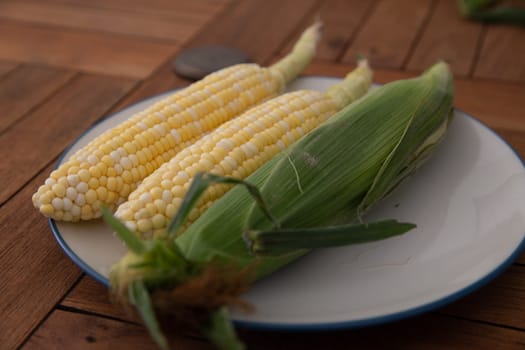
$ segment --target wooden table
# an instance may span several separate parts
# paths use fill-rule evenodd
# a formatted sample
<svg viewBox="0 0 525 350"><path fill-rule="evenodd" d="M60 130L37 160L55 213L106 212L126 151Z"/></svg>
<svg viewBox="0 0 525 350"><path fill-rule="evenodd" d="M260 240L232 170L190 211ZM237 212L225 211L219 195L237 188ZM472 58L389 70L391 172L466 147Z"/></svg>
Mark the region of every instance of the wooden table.
<svg viewBox="0 0 525 350"><path fill-rule="evenodd" d="M306 74L341 76L353 65L355 55L361 53L369 58L375 71L375 80L382 83L416 74L439 58L449 61L456 77L456 106L477 117L499 133L525 158L525 30L519 27L488 25L461 20L454 0L329 0L325 1L307 0L190 1L176 0L30 0L0 2L0 150L2 186L0 190L0 267L0 349L151 349L156 348L142 327L110 304L106 289L87 276L68 259L52 237L47 221L33 208L30 197L50 171L65 148L86 129L105 116L143 98L190 83L173 74L170 61L182 48L204 44L221 44L240 48L259 64L268 64L286 52L301 30L319 14L325 23L325 32L316 62L309 67ZM240 334L250 349L365 349L374 348L431 349L525 349L525 257L523 253L505 272L486 286L456 302L428 313L395 323L356 330L295 334L240 330ZM174 349L211 349L204 339L184 335L174 340Z"/></svg>

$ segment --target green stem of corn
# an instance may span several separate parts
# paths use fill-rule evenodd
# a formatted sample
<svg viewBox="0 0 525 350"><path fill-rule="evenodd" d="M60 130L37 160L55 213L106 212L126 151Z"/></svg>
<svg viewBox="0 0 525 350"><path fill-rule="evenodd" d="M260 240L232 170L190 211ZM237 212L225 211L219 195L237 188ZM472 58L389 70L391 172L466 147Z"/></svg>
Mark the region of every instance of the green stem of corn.
<svg viewBox="0 0 525 350"><path fill-rule="evenodd" d="M147 288L144 284L142 280L135 280L129 285L128 292L128 299L130 303L135 306L151 336L161 349L165 350L169 349L168 342L161 329L159 324L153 307L151 298Z"/></svg>
<svg viewBox="0 0 525 350"><path fill-rule="evenodd" d="M145 243L133 232L126 227L123 223L113 216L112 212L106 207L102 205L101 209L103 218L106 222L113 230L124 243L129 250L136 254L141 254L145 253L146 249Z"/></svg>
<svg viewBox="0 0 525 350"><path fill-rule="evenodd" d="M231 350L244 350L245 348L244 344L238 339L227 310L224 306L211 313L208 323L202 328L202 332L218 349Z"/></svg>
<svg viewBox="0 0 525 350"><path fill-rule="evenodd" d="M321 22L317 22L304 31L301 37L294 46L291 53L276 63L269 67L270 71L276 76L280 77L285 80L283 86L289 82L301 72L305 69L307 65L311 62L315 54L315 49L320 39L322 26Z"/></svg>

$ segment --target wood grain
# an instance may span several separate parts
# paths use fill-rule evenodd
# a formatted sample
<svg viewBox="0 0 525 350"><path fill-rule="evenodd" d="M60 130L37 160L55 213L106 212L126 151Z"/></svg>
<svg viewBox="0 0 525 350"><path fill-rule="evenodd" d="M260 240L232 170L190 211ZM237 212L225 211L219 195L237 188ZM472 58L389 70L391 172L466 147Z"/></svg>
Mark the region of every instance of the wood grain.
<svg viewBox="0 0 525 350"><path fill-rule="evenodd" d="M490 26L486 32L482 47L474 73L474 78L485 78L513 82L525 82L525 28L522 27L498 25L500 26Z"/></svg>
<svg viewBox="0 0 525 350"><path fill-rule="evenodd" d="M60 310L55 310L36 331L26 344L21 348L25 350L56 349L129 349L155 350L159 348L153 343L144 327L96 316L69 312ZM212 350L213 348L208 343L201 340L181 337L171 339L171 349Z"/></svg>
<svg viewBox="0 0 525 350"><path fill-rule="evenodd" d="M322 36L317 49L316 59L334 62L344 53L344 50L349 44L359 29L359 25L364 21L370 9L374 7L375 1L347 0L329 0L323 2L303 20L301 24L295 31L281 51L281 57L290 51L304 29L316 20L321 20L323 24Z"/></svg>
<svg viewBox="0 0 525 350"><path fill-rule="evenodd" d="M504 325L521 329L525 329L525 319L520 315L525 315L525 266L510 266L504 273L482 288L467 297L463 298L459 301L439 310L440 313L466 318L473 320L481 320L496 324Z"/></svg>
<svg viewBox="0 0 525 350"><path fill-rule="evenodd" d="M92 32L69 30L65 31L59 28L46 26L40 26L6 20L0 20L0 33L7 33L0 36L0 59L43 64L110 75L118 75L135 78L142 78L150 74L158 64L162 62L177 49L176 45L132 38Z"/></svg>
<svg viewBox="0 0 525 350"><path fill-rule="evenodd" d="M440 59L447 62L456 76L467 76L473 68L478 42L480 40L482 31L482 24L477 22L463 20L460 15L458 9L457 1L453 0L439 0L437 6L433 12L428 24L424 30L421 38L412 52L406 68L410 70L422 71Z"/></svg>
<svg viewBox="0 0 525 350"><path fill-rule="evenodd" d="M3 203L18 190L52 159L58 156L71 142L108 111L110 107L124 95L133 85L134 81L127 79L120 79L91 75L81 75L71 81L37 109L7 130L4 134L0 135L0 156L3 160L0 166L0 177L3 181L4 186L0 189L0 203Z"/></svg>
<svg viewBox="0 0 525 350"><path fill-rule="evenodd" d="M410 51L425 20L430 13L432 2L431 0L404 0L394 1L382 0L375 6L374 10L367 21L363 25L355 40L344 55L341 61L345 63L354 62L357 55L363 55L368 58L374 67L383 68L401 68Z"/></svg>
<svg viewBox="0 0 525 350"><path fill-rule="evenodd" d="M281 1L274 1L251 0L238 3L234 7L222 13L209 25L204 27L202 31L186 45L190 47L218 43L224 45L236 47L246 52L250 53L251 59L261 65L265 65L276 59L275 55L286 41L284 33L291 33L311 7L309 2L305 2L306 9L293 9L294 1L289 0ZM184 79L173 74L171 58L163 63L152 75L112 110L115 111L148 97L177 88L189 85L191 81ZM268 25L275 30L269 31L260 30L263 21L268 21ZM279 7L283 12L272 13L272 7ZM251 40L247 34L254 36Z"/></svg>
<svg viewBox="0 0 525 350"><path fill-rule="evenodd" d="M153 96L180 88L182 88L192 83L193 82L178 76L173 72L171 62L166 62L150 76L147 80L140 82L136 88L114 107L110 112L113 113L126 107L132 104Z"/></svg>
<svg viewBox="0 0 525 350"><path fill-rule="evenodd" d="M169 16L160 12L154 13L131 11L126 11L116 8L105 8L57 3L47 3L39 1L2 1L0 5L0 18L34 23L38 23L64 27L63 29L73 28L101 32L121 34L138 37L167 40L179 43L185 42L214 14L213 7L208 11L201 11L197 13L186 11L173 12Z"/></svg>
<svg viewBox="0 0 525 350"><path fill-rule="evenodd" d="M243 51L254 61L258 63L266 63L275 55L286 41L286 37L292 34L294 29L298 27L305 15L311 11L315 4L314 0L302 0L299 7L297 1L291 0L250 0L237 3L223 12L201 32L187 46L218 44L235 47Z"/></svg>
<svg viewBox="0 0 525 350"><path fill-rule="evenodd" d="M484 122L493 128L498 129L511 130L524 132L525 128L523 108L520 108L525 94L525 85L517 84L506 84L501 82L491 81L479 81L456 79L456 96L455 105L459 108L471 114Z"/></svg>
<svg viewBox="0 0 525 350"><path fill-rule="evenodd" d="M214 15L221 11L231 0L194 0L190 1L184 0L92 0L88 2L84 0L39 0L49 4L67 4L79 6L79 8L89 7L101 9L116 9L120 11L144 13L148 15L152 14L156 16L170 16L184 13L189 19L206 17L210 14Z"/></svg>
<svg viewBox="0 0 525 350"><path fill-rule="evenodd" d="M107 288L90 277L85 275L80 281L61 302L61 306L73 309L82 310L92 313L114 318L138 322L138 319L124 311L111 302L109 292Z"/></svg>
<svg viewBox="0 0 525 350"><path fill-rule="evenodd" d="M371 349L436 350L451 349L466 350L477 349L482 350L505 349L517 350L525 347L525 332L500 327L492 326L434 314L427 314L416 317L380 326L376 326L344 331L322 332L303 332L299 334L281 332L277 335L273 332L240 331L240 333L250 349L256 350L269 349L281 350L292 349L327 349L340 350L352 348L357 349Z"/></svg>
<svg viewBox="0 0 525 350"><path fill-rule="evenodd" d="M4 61L0 61L0 80L17 66L17 63Z"/></svg>
<svg viewBox="0 0 525 350"><path fill-rule="evenodd" d="M31 198L34 189L44 180L51 168L49 165L21 191L14 196L9 202L0 207L0 231L4 237L0 242L0 263L2 267L2 283L0 283L0 312L3 320L0 329L0 338L2 342L2 349L16 349L45 316L46 316L80 276L81 272L62 252L52 236L46 219L40 215L32 205Z"/></svg>
<svg viewBox="0 0 525 350"><path fill-rule="evenodd" d="M21 65L15 69L5 78L0 80L0 106L2 106L2 117L0 120L0 135L11 125L31 110L37 106L64 84L73 77L74 73L70 71L41 66L25 65Z"/></svg>

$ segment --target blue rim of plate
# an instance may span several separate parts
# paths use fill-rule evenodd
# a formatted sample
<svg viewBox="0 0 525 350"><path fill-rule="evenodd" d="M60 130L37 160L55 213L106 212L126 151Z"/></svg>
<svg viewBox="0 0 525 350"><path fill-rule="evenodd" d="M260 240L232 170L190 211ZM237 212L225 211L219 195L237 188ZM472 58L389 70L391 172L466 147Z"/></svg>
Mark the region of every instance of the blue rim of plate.
<svg viewBox="0 0 525 350"><path fill-rule="evenodd" d="M525 249L525 236L510 255L490 272L469 285L450 294L425 304L388 314L355 320L317 323L278 323L238 320L233 320L234 326L256 330L267 331L301 332L312 331L332 331L346 329L352 329L383 324L412 317L434 310L458 300L487 284L506 270ZM109 280L81 259L76 254L68 245L61 234L53 219L47 219L54 237L63 251L76 265L88 275L105 286L109 288ZM59 166L68 152L82 137L99 124L137 105L173 92L177 89L162 94L156 95L137 102L96 122L67 147L57 161L55 169ZM479 124L507 146L525 169L525 162L511 144L486 124L460 109L454 109ZM328 78L321 76L306 76L305 78Z"/></svg>

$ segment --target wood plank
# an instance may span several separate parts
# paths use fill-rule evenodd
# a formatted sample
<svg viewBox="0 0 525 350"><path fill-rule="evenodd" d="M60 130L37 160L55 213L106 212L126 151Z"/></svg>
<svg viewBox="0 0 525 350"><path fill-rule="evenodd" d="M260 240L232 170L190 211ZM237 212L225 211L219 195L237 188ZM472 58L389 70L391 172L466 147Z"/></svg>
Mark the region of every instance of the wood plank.
<svg viewBox="0 0 525 350"><path fill-rule="evenodd" d="M61 302L61 306L68 308L82 310L92 313L109 317L136 322L140 322L138 318L126 312L111 302L111 300L108 289L103 285L88 276L84 276L76 286L68 294Z"/></svg>
<svg viewBox="0 0 525 350"><path fill-rule="evenodd" d="M253 60L258 63L266 63L277 53L284 43L287 36L291 35L301 22L305 15L315 7L315 0L306 0L301 2L301 7L295 0L250 0L235 3L235 6L231 6L200 32L188 46L219 44L235 47L243 51ZM272 30L263 30L270 27Z"/></svg>
<svg viewBox="0 0 525 350"><path fill-rule="evenodd" d="M203 28L201 32L186 45L189 46L199 46L216 43L223 45L236 47L250 54L252 60L258 64L265 65L275 59L275 55L283 45L286 37L285 33L292 33L294 29L313 5L313 1L306 2L304 8L294 8L294 0L286 0L282 1L276 0L269 1L257 0L250 0L237 3L227 11L222 13L209 25ZM160 93L189 85L191 81L179 77L173 74L171 59L169 59L152 74L152 75L115 107L113 111L119 110L135 102ZM261 26L271 26L272 31L260 30ZM276 12L275 8L279 8L280 12Z"/></svg>
<svg viewBox="0 0 525 350"><path fill-rule="evenodd" d="M0 283L0 313L3 319L2 323L11 327L0 326L1 348L6 349L16 349L28 335L53 308L81 275L80 270L61 251L58 245L52 237L46 219L37 213L32 204L30 198L34 190L46 177L52 166L48 166L45 170L27 185L22 191L18 193L7 203L0 208L0 228L3 238L0 242L0 263L2 267L2 283Z"/></svg>
<svg viewBox="0 0 525 350"><path fill-rule="evenodd" d="M491 127L496 129L520 131L525 131L525 124L523 121L523 110L522 106L525 93L525 85L515 84L507 84L503 82L470 80L464 79L456 79L456 96L455 105L459 108L471 114ZM524 152L521 156L525 156Z"/></svg>
<svg viewBox="0 0 525 350"><path fill-rule="evenodd" d="M4 61L0 61L0 79L6 75L11 71L17 66L17 63Z"/></svg>
<svg viewBox="0 0 525 350"><path fill-rule="evenodd" d="M26 2L14 1L2 1L0 5L0 18L59 26L67 28L82 29L157 39L169 40L179 43L185 42L213 15L215 11L202 11L197 13L185 11L173 12L170 16L160 13L145 13L115 9L57 3L47 3L30 1Z"/></svg>
<svg viewBox="0 0 525 350"><path fill-rule="evenodd" d="M144 327L96 316L70 312L59 310L55 310L36 331L23 346L24 350L39 349L105 349L129 349L154 350L159 349L149 337ZM171 348L176 349L201 350L211 350L213 349L206 341L181 337L171 339Z"/></svg>
<svg viewBox="0 0 525 350"><path fill-rule="evenodd" d="M84 0L39 0L49 4L68 4L83 7L89 7L101 9L116 9L120 11L124 11L137 12L147 14L153 14L157 16L161 15L170 16L179 13L184 13L193 18L199 18L204 13L209 13L214 15L221 11L231 0L194 0L190 1L182 0L113 0L109 1L105 0L91 0L87 2Z"/></svg>
<svg viewBox="0 0 525 350"><path fill-rule="evenodd" d="M32 25L0 19L0 32L5 34L0 36L0 59L44 64L111 75L118 75L136 78L142 78L148 75L162 62L177 49L176 45L114 35L71 30L65 31L60 28Z"/></svg>
<svg viewBox="0 0 525 350"><path fill-rule="evenodd" d="M439 0L437 6L433 12L429 22L424 31L420 40L414 49L406 68L410 70L422 71L434 63L439 60L443 60L450 64L452 70L456 76L467 76L473 68L478 42L481 38L482 30L482 23L471 21L467 21L461 18L458 9L457 1L453 0Z"/></svg>
<svg viewBox="0 0 525 350"><path fill-rule="evenodd" d="M485 78L525 83L525 28L516 26L508 26L500 25L498 26L491 26L487 29L482 47L474 73L474 78Z"/></svg>
<svg viewBox="0 0 525 350"><path fill-rule="evenodd" d="M0 120L0 134L13 124L25 114L43 101L74 76L74 72L49 67L28 65L21 65L15 69L4 79L0 80L0 104L2 107L2 117Z"/></svg>
<svg viewBox="0 0 525 350"><path fill-rule="evenodd" d="M334 62L344 53L344 50L355 35L366 16L375 3L375 1L347 0L329 0L321 2L318 8L307 16L284 47L281 51L281 55L284 55L290 51L304 29L318 18L323 22L323 31L321 40L318 47L316 59Z"/></svg>
<svg viewBox="0 0 525 350"><path fill-rule="evenodd" d="M355 57L359 54L368 58L374 67L400 69L407 58L420 30L427 17L430 13L432 2L431 0L404 0L394 1L382 0L376 6L373 12L341 60L346 63L355 61Z"/></svg>
<svg viewBox="0 0 525 350"><path fill-rule="evenodd" d="M409 319L380 326L369 327L352 330L327 332L313 332L290 333L282 332L277 335L273 332L243 331L239 333L252 350L267 349L327 349L340 350L352 348L357 349L375 349L432 350L453 349L463 350L478 349L482 350L505 349L523 349L525 345L525 332L516 330L493 326L432 314L427 314Z"/></svg>
<svg viewBox="0 0 525 350"><path fill-rule="evenodd" d="M3 160L0 170L0 176L4 182L0 192L0 203L4 202L27 182L36 173L61 152L80 134L107 112L109 108L125 94L133 86L134 81L127 79L121 79L90 75L80 75L55 94L39 108L28 115L22 120L0 136L0 156ZM14 148L18 152L11 152Z"/></svg>
<svg viewBox="0 0 525 350"><path fill-rule="evenodd" d="M512 266L504 272L504 273L482 288L466 297L454 303L439 310L440 313L476 320L481 320L487 322L504 325L521 329L525 329L525 320L522 315L525 315L525 266Z"/></svg>

